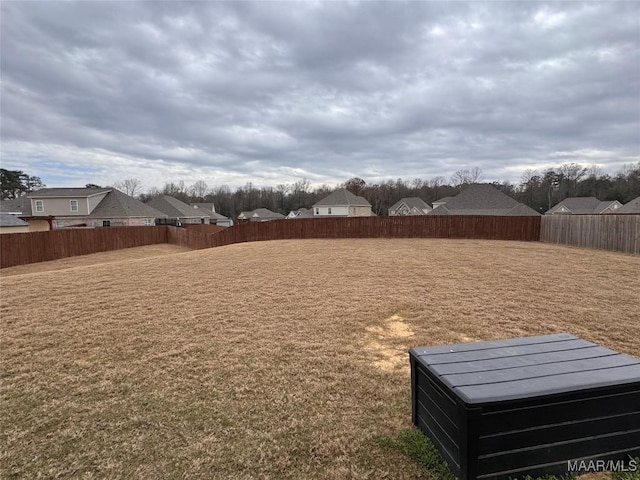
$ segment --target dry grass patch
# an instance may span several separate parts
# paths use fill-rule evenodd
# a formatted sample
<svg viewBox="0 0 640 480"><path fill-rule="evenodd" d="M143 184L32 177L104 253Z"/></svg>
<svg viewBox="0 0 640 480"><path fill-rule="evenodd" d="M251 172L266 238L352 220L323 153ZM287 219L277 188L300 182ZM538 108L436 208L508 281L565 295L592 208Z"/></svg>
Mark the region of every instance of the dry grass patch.
<svg viewBox="0 0 640 480"><path fill-rule="evenodd" d="M381 435L393 437L410 425L410 392L407 349L411 347L566 331L638 357L640 332L638 276L640 257L533 243L404 239L283 241L242 244L159 257L74 267L66 270L15 275L2 283L2 334L0 470L6 478L68 477L81 478L420 478L423 473L415 462L376 441Z"/></svg>

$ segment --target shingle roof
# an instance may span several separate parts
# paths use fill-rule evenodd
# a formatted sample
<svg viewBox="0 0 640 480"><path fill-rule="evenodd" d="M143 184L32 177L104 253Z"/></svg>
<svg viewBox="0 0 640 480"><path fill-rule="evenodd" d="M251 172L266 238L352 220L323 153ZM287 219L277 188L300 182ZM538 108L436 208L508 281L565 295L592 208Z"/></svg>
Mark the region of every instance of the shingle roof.
<svg viewBox="0 0 640 480"><path fill-rule="evenodd" d="M21 227L30 225L16 216L6 213L0 213L0 227Z"/></svg>
<svg viewBox="0 0 640 480"><path fill-rule="evenodd" d="M229 218L220 214L210 210L205 207L201 206L204 205L213 205L212 203L208 204L200 203L198 204L191 204L197 211L202 212L202 214L210 216L211 219L220 220L228 219ZM199 205L196 208L195 205Z"/></svg>
<svg viewBox="0 0 640 480"><path fill-rule="evenodd" d="M203 208L213 213L215 213L215 207L214 203L210 202L206 202L204 203L191 203L191 206L194 207L199 208Z"/></svg>
<svg viewBox="0 0 640 480"><path fill-rule="evenodd" d="M279 213L270 210L265 208L260 208L250 211L241 212L238 218L242 217L248 220L257 215L257 217L262 219L269 218L277 219L281 218L285 218L285 216Z"/></svg>
<svg viewBox="0 0 640 480"><path fill-rule="evenodd" d="M96 207L89 216L93 218L110 218L133 217L160 218L166 217L166 214L113 188Z"/></svg>
<svg viewBox="0 0 640 480"><path fill-rule="evenodd" d="M440 199L432 203L446 203L452 199L453 198L455 198L451 196L447 196Z"/></svg>
<svg viewBox="0 0 640 480"><path fill-rule="evenodd" d="M636 198L625 204L619 209L616 211L619 213L639 213L640 215L640 196L636 197Z"/></svg>
<svg viewBox="0 0 640 480"><path fill-rule="evenodd" d="M44 188L28 194L28 198L71 197L88 197L102 193L107 192L112 190L112 188Z"/></svg>
<svg viewBox="0 0 640 480"><path fill-rule="evenodd" d="M313 214L313 210L305 208L299 208L299 209L291 211L286 218L309 218L314 216Z"/></svg>
<svg viewBox="0 0 640 480"><path fill-rule="evenodd" d="M355 195L343 187L342 189L337 190L315 204L312 206L335 206L339 205L360 206L372 206L365 198Z"/></svg>
<svg viewBox="0 0 640 480"><path fill-rule="evenodd" d="M565 199L546 212L546 214L552 214L560 210L564 207L569 210L570 213L575 214L599 214L616 201L601 201L594 197L570 197Z"/></svg>
<svg viewBox="0 0 640 480"><path fill-rule="evenodd" d="M391 210L397 210L403 203L407 205L410 209L415 208L422 210L425 209L429 210L432 208L428 204L418 197L407 197L401 199L389 208Z"/></svg>
<svg viewBox="0 0 640 480"><path fill-rule="evenodd" d="M428 214L431 215L478 215L501 216L539 216L540 214L534 210L503 193L491 185L483 184L477 184L469 186L458 195L448 200L446 204L437 207Z"/></svg>
<svg viewBox="0 0 640 480"><path fill-rule="evenodd" d="M197 218L208 217L211 216L173 197L166 195L153 198L147 202L147 204L165 214L170 218Z"/></svg>
<svg viewBox="0 0 640 480"><path fill-rule="evenodd" d="M11 213L19 213L20 216L25 217L32 215L31 204L31 200L26 196L23 196L13 199L0 200L0 212Z"/></svg>

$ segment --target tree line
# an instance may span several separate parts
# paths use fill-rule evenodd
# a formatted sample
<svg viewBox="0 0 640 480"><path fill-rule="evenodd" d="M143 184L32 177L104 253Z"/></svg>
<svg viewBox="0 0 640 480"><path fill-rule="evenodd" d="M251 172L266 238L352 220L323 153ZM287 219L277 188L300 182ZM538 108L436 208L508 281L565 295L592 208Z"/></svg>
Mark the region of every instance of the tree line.
<svg viewBox="0 0 640 480"><path fill-rule="evenodd" d="M210 188L202 179L189 186L182 182L167 182L162 189L154 188L140 196L144 200L162 194L173 196L187 203L213 202L218 213L234 218L241 212L263 207L284 214L299 208L308 208L337 189L343 187L355 194L364 197L372 206L372 210L379 215L386 215L390 206L405 197L419 197L429 204L444 197L457 195L467 184L482 183L484 175L479 167L456 171L448 181L442 176L426 179L404 180L400 178L383 182L369 184L363 179L355 177L333 187L326 185L312 188L309 181L304 179L291 184L280 184L274 187L257 187L250 182L233 190L225 185ZM588 167L575 163L569 163L542 171L526 170L518 183L504 182L491 182L497 189L541 213L545 212L567 197L582 196L593 196L601 200L617 200L624 204L640 195L640 163L625 165L623 169L614 175L607 174L596 167Z"/></svg>
<svg viewBox="0 0 640 480"><path fill-rule="evenodd" d="M429 204L444 197L457 195L466 185L483 182L483 173L478 167L456 171L448 181L442 176L426 179L404 180L400 178L372 184L361 178L355 177L335 186L324 185L312 188L309 181L305 179L289 184L279 184L274 187L257 187L250 182L234 190L226 185L211 187L201 179L189 186L182 182L168 182L161 188L154 187L145 192L141 192L141 182L135 178L117 182L111 186L143 201L159 195L170 195L187 203L213 202L219 214L234 218L241 212L263 207L284 214L299 208L308 208L340 187L344 187L353 193L368 200L377 215L386 215L389 207L404 197L420 197ZM543 213L567 197L584 196L593 196L601 200L617 200L624 204L640 195L640 162L626 165L614 175L606 174L597 167L587 167L577 163L569 163L542 171L526 170L518 183L504 182L491 182L497 189L539 212ZM13 198L45 186L41 180L18 171L0 170L2 198ZM99 187L95 183L86 187Z"/></svg>

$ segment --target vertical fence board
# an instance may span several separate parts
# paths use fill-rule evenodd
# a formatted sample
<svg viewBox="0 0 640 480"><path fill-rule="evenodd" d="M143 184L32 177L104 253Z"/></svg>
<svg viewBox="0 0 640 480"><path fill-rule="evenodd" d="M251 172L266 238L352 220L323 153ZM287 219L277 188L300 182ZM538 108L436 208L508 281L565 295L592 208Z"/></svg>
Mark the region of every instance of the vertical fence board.
<svg viewBox="0 0 640 480"><path fill-rule="evenodd" d="M571 245L581 247L614 251L640 255L640 215L634 214L616 214L614 215L549 215L542 217L540 238L541 242Z"/></svg>
<svg viewBox="0 0 640 480"><path fill-rule="evenodd" d="M167 243L167 231L165 226L149 227L116 227L89 229L69 229L37 232L6 234L0 235L0 268L52 260L74 256L153 244Z"/></svg>

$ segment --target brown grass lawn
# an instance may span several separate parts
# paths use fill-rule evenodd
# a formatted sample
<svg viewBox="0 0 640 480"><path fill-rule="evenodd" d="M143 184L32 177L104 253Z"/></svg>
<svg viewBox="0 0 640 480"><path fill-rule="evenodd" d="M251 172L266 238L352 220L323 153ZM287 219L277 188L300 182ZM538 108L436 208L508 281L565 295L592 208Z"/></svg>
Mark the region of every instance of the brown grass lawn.
<svg viewBox="0 0 640 480"><path fill-rule="evenodd" d="M2 324L0 408L0 476L6 478L420 478L421 470L411 459L377 441L382 434L392 437L410 426L410 389L407 349L413 346L454 343L566 331L629 354L640 356L640 316L639 257L536 243L400 239L281 241L241 244L221 248L84 266L78 257L72 268L2 276Z"/></svg>

